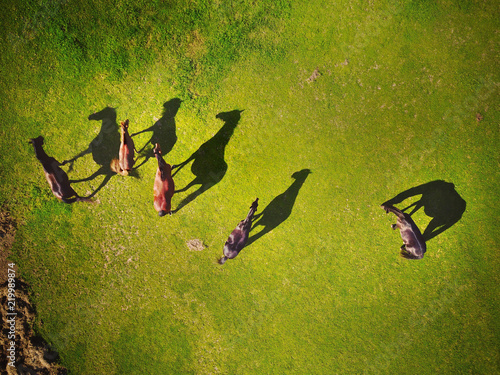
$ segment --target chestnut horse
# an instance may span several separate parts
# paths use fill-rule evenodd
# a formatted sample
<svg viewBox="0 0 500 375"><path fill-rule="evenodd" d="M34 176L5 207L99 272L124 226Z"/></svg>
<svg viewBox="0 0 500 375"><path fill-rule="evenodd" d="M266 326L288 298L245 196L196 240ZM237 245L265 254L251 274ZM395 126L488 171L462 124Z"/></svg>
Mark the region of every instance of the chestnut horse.
<svg viewBox="0 0 500 375"><path fill-rule="evenodd" d="M158 162L158 167L154 184L154 207L158 212L159 216L163 216L167 214L171 214L171 199L175 191L174 182L171 173L172 167L165 162L161 155L161 150L159 144L155 143L154 154Z"/></svg>
<svg viewBox="0 0 500 375"><path fill-rule="evenodd" d="M391 205L384 205L380 206L388 213L391 212L395 214L397 218L397 223L391 225L392 229L399 229L404 243L401 247L401 256L408 259L422 259L426 250L426 243L419 229L409 214L405 213Z"/></svg>
<svg viewBox="0 0 500 375"><path fill-rule="evenodd" d="M252 220L254 215L257 210L258 204L258 197L252 204L249 212L244 220L240 221L236 228L232 232L229 237L224 246L223 252L224 256L219 259L219 264L224 264L227 259L232 259L236 257L239 253L245 246L248 239L250 230L252 225Z"/></svg>
<svg viewBox="0 0 500 375"><path fill-rule="evenodd" d="M43 149L44 139L41 135L39 137L30 139L29 143L33 145L37 159L41 162L44 170L45 176L49 184L54 195L60 200L65 203L72 203L78 201L91 201L91 198L80 197L71 186L67 174L60 167L61 164L55 158L48 156Z"/></svg>
<svg viewBox="0 0 500 375"><path fill-rule="evenodd" d="M119 151L119 159L113 159L111 162L111 169L116 172L124 176L128 175L132 168L135 162L134 158L134 154L135 148L134 143L128 131L129 123L128 119L121 123L121 141Z"/></svg>

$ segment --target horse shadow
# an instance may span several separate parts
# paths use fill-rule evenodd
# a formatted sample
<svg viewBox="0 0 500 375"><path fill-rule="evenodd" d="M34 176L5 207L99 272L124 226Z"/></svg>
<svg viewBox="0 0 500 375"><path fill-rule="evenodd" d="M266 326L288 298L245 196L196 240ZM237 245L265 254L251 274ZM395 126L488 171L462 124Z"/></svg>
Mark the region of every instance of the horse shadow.
<svg viewBox="0 0 500 375"><path fill-rule="evenodd" d="M171 167L176 170L172 176L173 177L185 166L192 161L191 172L196 177L183 188L175 190L175 194L187 191L195 185L201 185L198 189L190 194L181 201L173 213L177 212L195 199L200 195L221 181L227 170L228 166L224 159L225 149L240 119L242 110L232 110L234 111L220 113L215 116L225 122L221 129L209 140L203 144L186 160L180 164Z"/></svg>
<svg viewBox="0 0 500 375"><path fill-rule="evenodd" d="M100 111L92 114L87 119L92 120L101 121L101 127L99 133L90 143L88 148L79 153L72 158L63 162L61 165L70 164L68 172L71 172L75 161L84 156L91 153L95 163L100 166L98 170L88 177L76 180L70 180L70 183L78 183L92 180L101 175L105 176L99 187L91 193L89 197L93 197L99 191L108 183L112 176L117 173L111 170L110 164L113 159L118 158L120 143L120 137L119 128L116 119L117 117L115 108L107 107Z"/></svg>
<svg viewBox="0 0 500 375"><path fill-rule="evenodd" d="M150 158L154 158L154 148L156 143L158 143L162 151L162 155L164 156L172 150L177 140L175 118L182 102L180 98L174 98L164 103L162 117L158 120L151 127L130 135L133 137L143 133L150 132L152 133L150 138L140 150L138 150L138 153L144 155L144 160L135 168L138 168L147 162Z"/></svg>
<svg viewBox="0 0 500 375"><path fill-rule="evenodd" d="M250 231L251 232L259 226L265 227L257 233L251 236L247 242L247 246L251 245L254 242L277 227L286 220L290 216L297 197L301 188L308 176L308 175L312 173L310 169L305 169L293 173L291 177L296 180L287 188L287 190L273 199L264 209L260 214L254 216L252 227Z"/></svg>
<svg viewBox="0 0 500 375"><path fill-rule="evenodd" d="M425 214L432 218L422 235L426 242L448 229L460 220L466 208L466 202L458 193L455 189L455 185L441 180L435 180L409 189L397 195L382 205L394 205L402 202L409 198L419 195L421 195L420 199L402 210L403 212L413 207L409 215L411 216L421 208L423 207Z"/></svg>

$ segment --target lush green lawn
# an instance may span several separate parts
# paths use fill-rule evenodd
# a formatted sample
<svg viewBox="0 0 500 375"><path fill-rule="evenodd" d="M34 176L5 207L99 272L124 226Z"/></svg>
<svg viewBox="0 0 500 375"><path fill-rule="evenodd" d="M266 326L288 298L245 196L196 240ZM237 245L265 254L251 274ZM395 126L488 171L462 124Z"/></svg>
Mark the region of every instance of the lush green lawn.
<svg viewBox="0 0 500 375"><path fill-rule="evenodd" d="M290 2L282 1L238 2L84 1L22 2L7 0L1 13L1 202L20 222L12 257L31 286L39 317L36 330L61 353L62 364L75 374L285 374L378 373L418 374L457 373L492 374L500 371L499 235L499 141L498 82L499 8L495 2L454 1L428 2ZM175 98L183 100L174 119L168 120L178 139L165 158L170 164L182 163L226 124L216 114L243 109L228 143L217 143L228 168L217 183L169 217L159 218L151 202L156 163L153 157L140 166L135 177L112 176L95 195L96 203L65 205L52 196L28 139L43 134L47 153L62 162L87 149L100 130L102 121L88 121L87 116L108 107L115 108L118 122L129 118L131 134L151 127L163 114L163 104ZM398 255L401 237L389 228L396 218L386 215L379 205L407 189L436 180L451 182L468 205L460 221L428 242L428 251L421 261L408 261ZM227 237L257 196L270 227L255 227L253 242L235 259L220 267L216 262ZM100 168L91 152L77 159L68 175L75 180L88 177ZM89 195L101 186L105 173L72 186L82 195ZM194 179L189 165L174 177L179 190ZM423 230L431 219L421 209L412 217ZM173 208L178 207L197 187L173 197ZM202 240L205 249L196 252L186 245L192 239ZM133 137L139 149L148 142L151 132Z"/></svg>

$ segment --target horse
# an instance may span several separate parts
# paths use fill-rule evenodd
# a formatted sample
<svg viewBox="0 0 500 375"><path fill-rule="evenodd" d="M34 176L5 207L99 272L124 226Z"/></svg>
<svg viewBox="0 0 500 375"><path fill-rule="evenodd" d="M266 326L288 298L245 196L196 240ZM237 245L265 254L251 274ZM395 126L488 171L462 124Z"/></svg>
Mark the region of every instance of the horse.
<svg viewBox="0 0 500 375"><path fill-rule="evenodd" d="M401 256L407 259L422 259L426 250L426 243L419 229L409 214L403 212L397 208L391 205L383 205L381 206L387 213L391 212L395 214L397 218L397 223L390 226L393 229L399 228L404 243L401 247Z"/></svg>
<svg viewBox="0 0 500 375"><path fill-rule="evenodd" d="M44 140L43 136L38 136L40 137L30 139L28 142L34 146L35 154L37 158L41 163L43 167L46 179L50 186L53 194L61 201L65 203L72 203L78 201L91 201L91 199L86 197L80 197L71 186L69 180L68 176L60 167L61 163L54 158L47 155L43 148Z"/></svg>
<svg viewBox="0 0 500 375"><path fill-rule="evenodd" d="M404 202L410 197L421 196L418 200L402 210L404 213L411 208L413 209L407 213L411 216L420 209L423 208L425 214L432 219L422 233L424 240L428 241L451 227L459 221L466 209L466 202L455 189L455 184L440 180L435 180L430 182L411 188L399 194L393 198L383 203L383 205L393 205Z"/></svg>
<svg viewBox="0 0 500 375"><path fill-rule="evenodd" d="M171 165L165 162L161 155L161 150L159 144L155 143L154 154L158 162L158 167L154 184L154 206L160 217L161 217L167 214L172 214L171 209L171 199L175 191L175 187L171 172L172 170Z"/></svg>
<svg viewBox="0 0 500 375"><path fill-rule="evenodd" d="M225 244L223 250L223 256L218 260L219 264L224 264L226 260L235 258L239 253L245 246L247 242L252 224L252 220L254 215L257 210L258 204L258 197L252 204L246 218L244 220L240 221L236 228L233 230Z"/></svg>
<svg viewBox="0 0 500 375"><path fill-rule="evenodd" d="M135 162L134 158L134 154L135 148L134 143L128 131L129 123L128 119L121 123L121 133L119 153L119 159L113 159L110 166L113 171L126 177L132 169Z"/></svg>

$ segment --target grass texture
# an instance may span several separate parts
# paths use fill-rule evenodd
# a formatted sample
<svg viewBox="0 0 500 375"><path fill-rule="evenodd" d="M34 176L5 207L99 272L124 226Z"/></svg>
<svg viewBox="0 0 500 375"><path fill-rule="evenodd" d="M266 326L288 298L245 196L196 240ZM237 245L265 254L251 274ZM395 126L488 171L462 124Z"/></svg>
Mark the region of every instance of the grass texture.
<svg viewBox="0 0 500 375"><path fill-rule="evenodd" d="M494 2L458 1L353 2L290 1L24 1L5 0L1 16L1 53L0 200L19 222L13 257L30 286L39 317L35 329L59 352L62 364L75 374L321 374L342 373L455 374L460 373L491 374L500 371L499 238L499 141L498 82L499 8ZM135 176L101 175L73 186L82 196L96 192L96 203L66 205L54 199L27 139L43 134L47 153L62 162L84 152L99 134L103 122L86 118L107 107L115 108L117 122L129 119L131 134L148 129L164 116L170 127L168 163L181 164L206 143L227 164L214 166L216 184L197 196L196 186L173 196L174 216L160 218L153 209L152 195L156 161L142 153ZM389 228L396 218L386 215L379 204L411 188L439 179L453 184L467 205L460 221L427 242L428 252L420 262L399 258L400 235ZM252 231L250 245L222 267L215 263L228 236L257 196L266 221ZM64 167L72 180L85 179L100 169L94 149ZM242 111L227 140L215 136L226 122L216 115L237 110ZM174 178L179 190L195 178L188 164ZM432 218L421 209L412 216L423 230ZM138 149L149 143L151 131L133 136ZM175 116L165 117L164 104L181 101ZM200 240L203 247L188 247L191 240Z"/></svg>

